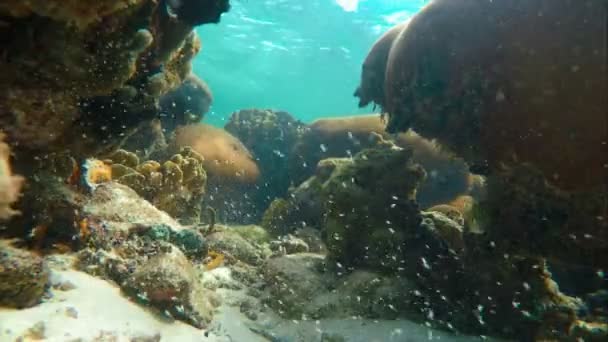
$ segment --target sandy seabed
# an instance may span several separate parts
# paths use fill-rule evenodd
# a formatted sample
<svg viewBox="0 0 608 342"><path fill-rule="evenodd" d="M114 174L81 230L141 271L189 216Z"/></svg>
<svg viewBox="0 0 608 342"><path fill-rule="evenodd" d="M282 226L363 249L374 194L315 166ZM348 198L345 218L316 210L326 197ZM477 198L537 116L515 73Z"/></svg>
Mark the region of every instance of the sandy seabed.
<svg viewBox="0 0 608 342"><path fill-rule="evenodd" d="M200 330L179 321L168 321L123 296L119 288L109 282L72 269L55 270L51 271L53 284L70 283L71 290L63 290L56 286L51 289L48 298L35 307L21 310L5 309L0 310L0 342L24 341L75 342L111 341L142 342L154 341L179 342L315 342L322 341L322 336L340 336L349 342L406 342L435 340L448 341L467 341L482 340L478 337L452 335L446 332L431 329L423 325L404 320L388 321L379 321L360 319L305 321L284 320L273 314L264 314L255 322L248 319L236 307L225 304L221 306L208 330Z"/></svg>

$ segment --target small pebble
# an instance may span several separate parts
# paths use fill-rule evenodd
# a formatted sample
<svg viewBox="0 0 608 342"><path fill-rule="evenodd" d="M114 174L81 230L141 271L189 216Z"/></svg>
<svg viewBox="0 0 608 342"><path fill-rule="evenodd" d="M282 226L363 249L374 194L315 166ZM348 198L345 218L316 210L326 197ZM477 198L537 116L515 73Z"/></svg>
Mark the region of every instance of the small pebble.
<svg viewBox="0 0 608 342"><path fill-rule="evenodd" d="M78 318L78 311L73 307L67 307L65 311L66 315L71 318L75 318L74 319Z"/></svg>
<svg viewBox="0 0 608 342"><path fill-rule="evenodd" d="M62 291L69 291L75 289L76 287L72 282L68 281L64 281L53 285L54 288L59 290Z"/></svg>

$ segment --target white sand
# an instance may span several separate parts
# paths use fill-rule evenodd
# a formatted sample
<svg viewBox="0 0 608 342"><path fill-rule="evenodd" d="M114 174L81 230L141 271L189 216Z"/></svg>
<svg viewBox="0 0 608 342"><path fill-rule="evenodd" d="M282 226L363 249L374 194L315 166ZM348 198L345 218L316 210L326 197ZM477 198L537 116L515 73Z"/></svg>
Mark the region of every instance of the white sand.
<svg viewBox="0 0 608 342"><path fill-rule="evenodd" d="M79 338L89 341L100 335L102 331L109 331L115 333L119 336L119 341L129 341L129 337L140 336L153 336L157 333L161 333L162 341L176 341L193 342L207 341L212 342L227 341L227 339L214 337L205 338L202 331L178 321L171 323L162 321L140 306L128 300L120 293L120 289L105 281L88 275L83 272L71 271L53 271L55 275L74 284L77 288L67 291L52 290L53 298L35 307L23 310L0 310L0 341L12 341L38 322L44 322L46 329L46 341L68 341ZM66 314L66 309L71 307L77 311L77 318L72 318Z"/></svg>
<svg viewBox="0 0 608 342"><path fill-rule="evenodd" d="M105 331L117 336L118 340L104 339L99 341L127 341L136 336L153 336L160 333L162 342L267 342L272 340L250 331L250 327L257 328L276 337L271 341L290 342L319 342L323 332L330 334L340 334L349 342L409 342L434 340L447 341L474 341L480 339L469 336L455 336L407 321L338 320L306 321L285 321L272 314L260 314L260 318L254 322L247 319L237 308L226 305L221 307L208 331L208 337L204 336L204 332L179 321L169 322L159 319L152 313L125 298L117 287L110 283L78 271L53 271L54 280L69 281L75 285L74 289L66 291L52 289L52 298L35 307L22 310L0 309L0 342L14 341L37 323L43 322L45 327L45 341L59 342L75 340L80 337L83 341L92 341ZM77 318L67 314L69 310L77 312ZM24 341L35 341L29 338Z"/></svg>

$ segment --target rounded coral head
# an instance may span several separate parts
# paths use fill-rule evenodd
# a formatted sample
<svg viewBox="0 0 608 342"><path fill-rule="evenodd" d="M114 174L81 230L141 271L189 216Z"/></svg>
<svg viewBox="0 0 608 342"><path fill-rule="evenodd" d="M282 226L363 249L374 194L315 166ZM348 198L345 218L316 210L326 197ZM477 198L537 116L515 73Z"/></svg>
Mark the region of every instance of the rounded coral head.
<svg viewBox="0 0 608 342"><path fill-rule="evenodd" d="M383 34L374 44L368 53L362 65L360 84L355 91L354 96L359 98L359 107L364 107L373 102L378 105L384 106L384 86L387 63L391 47L396 37L406 28L408 21L396 25Z"/></svg>
<svg viewBox="0 0 608 342"><path fill-rule="evenodd" d="M238 139L222 129L205 124L198 123L179 127L175 132L170 148L172 150L179 151L180 148L188 146L201 155L204 159L203 167L211 179L221 180L226 182L249 183L255 183L259 177L260 173L258 166L250 152Z"/></svg>

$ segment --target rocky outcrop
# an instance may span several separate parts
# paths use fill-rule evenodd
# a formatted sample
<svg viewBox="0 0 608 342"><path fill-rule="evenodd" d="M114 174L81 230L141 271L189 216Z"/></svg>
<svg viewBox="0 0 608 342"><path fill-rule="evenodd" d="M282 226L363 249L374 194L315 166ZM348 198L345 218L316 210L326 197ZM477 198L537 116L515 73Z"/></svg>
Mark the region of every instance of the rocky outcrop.
<svg viewBox="0 0 608 342"><path fill-rule="evenodd" d="M18 308L25 308L33 306L39 303L42 299L49 281L49 272L47 266L41 257L31 252L13 247L6 241L0 241L0 306L4 306Z"/></svg>
<svg viewBox="0 0 608 342"><path fill-rule="evenodd" d="M190 61L200 48L200 43L192 28L197 25L218 22L221 14L229 9L228 0L198 1L182 1L174 10L167 1L130 0L126 1L111 1L102 5L93 1L33 1L25 3L14 1L3 2L0 8L3 23L0 28L3 50L0 66L3 90L0 94L0 124L11 142L18 143L20 149L45 152L61 149L71 149L74 154L88 155L117 143L141 122L156 116L159 97L182 82L190 73Z"/></svg>

